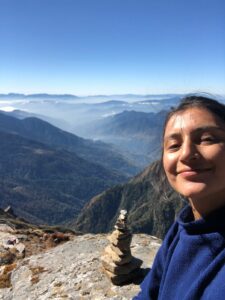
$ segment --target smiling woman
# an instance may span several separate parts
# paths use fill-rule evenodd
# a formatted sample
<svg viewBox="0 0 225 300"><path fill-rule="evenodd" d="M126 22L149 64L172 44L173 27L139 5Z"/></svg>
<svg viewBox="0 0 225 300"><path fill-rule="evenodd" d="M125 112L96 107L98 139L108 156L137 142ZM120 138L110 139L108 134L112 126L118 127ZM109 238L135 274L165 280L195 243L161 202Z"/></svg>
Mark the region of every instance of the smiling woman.
<svg viewBox="0 0 225 300"><path fill-rule="evenodd" d="M183 99L179 106L170 112L165 123L164 132L162 163L167 178L172 188L184 197L188 199L189 203L182 211L168 233L157 255L152 269L146 277L141 286L142 290L135 299L154 299L183 300L212 299L223 300L225 293L225 286L224 282L225 274L225 163L225 106L212 99L198 96L191 96Z"/></svg>
<svg viewBox="0 0 225 300"><path fill-rule="evenodd" d="M220 118L206 109L194 107L176 113L170 118L166 126L164 140L164 146L163 163L166 174L171 186L183 196L188 197L194 212L195 218L198 218L211 212L225 203L225 163L222 162L225 157L225 124Z"/></svg>

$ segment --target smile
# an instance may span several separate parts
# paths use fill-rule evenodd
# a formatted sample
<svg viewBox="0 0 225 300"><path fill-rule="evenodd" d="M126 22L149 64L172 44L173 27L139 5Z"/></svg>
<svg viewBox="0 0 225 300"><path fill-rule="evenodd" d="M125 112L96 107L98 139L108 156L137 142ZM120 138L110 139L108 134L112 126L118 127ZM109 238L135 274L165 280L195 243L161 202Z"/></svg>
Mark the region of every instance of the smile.
<svg viewBox="0 0 225 300"><path fill-rule="evenodd" d="M211 168L201 169L195 168L197 169L184 169L177 172L177 175L179 175L179 174L185 177L187 177L197 175L204 173L205 173L212 170Z"/></svg>

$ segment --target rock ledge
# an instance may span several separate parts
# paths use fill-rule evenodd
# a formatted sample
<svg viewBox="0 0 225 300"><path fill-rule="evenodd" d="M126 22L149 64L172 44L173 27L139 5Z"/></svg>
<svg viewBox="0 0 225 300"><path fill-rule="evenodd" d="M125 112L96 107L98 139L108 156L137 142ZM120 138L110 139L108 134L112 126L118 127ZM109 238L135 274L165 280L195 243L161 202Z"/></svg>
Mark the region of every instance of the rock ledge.
<svg viewBox="0 0 225 300"><path fill-rule="evenodd" d="M22 300L69 299L79 300L83 299L98 300L112 299L116 300L130 299L139 292L139 284L137 282L122 286L114 286L102 271L100 258L104 248L109 244L106 235L100 234L97 235L87 234L86 235L76 236L70 241L42 253L25 258L18 261L16 266L12 269L11 278L11 288L4 288L0 290L0 300ZM161 240L151 236L143 234L133 235L131 246L132 254L143 261L142 267L143 275L151 265L155 255L160 245Z"/></svg>

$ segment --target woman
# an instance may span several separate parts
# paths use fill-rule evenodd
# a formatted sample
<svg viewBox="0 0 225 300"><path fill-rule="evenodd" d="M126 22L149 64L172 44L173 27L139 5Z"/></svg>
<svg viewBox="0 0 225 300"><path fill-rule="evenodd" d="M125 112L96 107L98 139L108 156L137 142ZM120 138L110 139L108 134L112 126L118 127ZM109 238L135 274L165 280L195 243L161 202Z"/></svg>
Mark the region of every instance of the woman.
<svg viewBox="0 0 225 300"><path fill-rule="evenodd" d="M199 96L191 96L183 99L180 105L168 115L164 129L162 162L166 176L171 186L175 190L189 201L189 205L182 210L176 221L170 229L156 257L152 268L141 285L141 292L133 299L192 300L207 299L220 300L225 299L225 180L225 105L221 104L214 100Z"/></svg>

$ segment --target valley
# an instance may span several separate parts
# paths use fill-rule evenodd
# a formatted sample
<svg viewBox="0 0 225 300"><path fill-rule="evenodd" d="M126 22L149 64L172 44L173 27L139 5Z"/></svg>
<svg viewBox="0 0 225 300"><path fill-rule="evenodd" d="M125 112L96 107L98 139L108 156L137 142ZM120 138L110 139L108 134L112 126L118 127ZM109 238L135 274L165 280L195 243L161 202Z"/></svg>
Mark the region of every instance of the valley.
<svg viewBox="0 0 225 300"><path fill-rule="evenodd" d="M0 96L0 136L1 140L0 155L0 207L4 208L10 205L18 216L37 224L63 224L77 231L98 233L110 231L120 209L127 209L132 231L150 234L163 238L174 219L178 211L184 204L175 193L161 183L160 164L158 160L161 154L161 136L164 120L169 109L178 103L181 95L122 95L87 97L78 97L71 95L55 95L41 94L33 95L9 94Z"/></svg>

